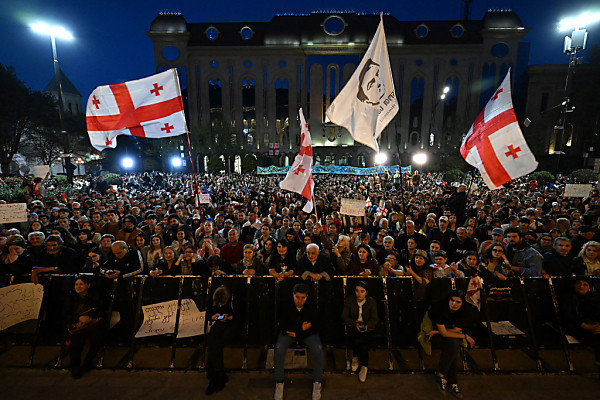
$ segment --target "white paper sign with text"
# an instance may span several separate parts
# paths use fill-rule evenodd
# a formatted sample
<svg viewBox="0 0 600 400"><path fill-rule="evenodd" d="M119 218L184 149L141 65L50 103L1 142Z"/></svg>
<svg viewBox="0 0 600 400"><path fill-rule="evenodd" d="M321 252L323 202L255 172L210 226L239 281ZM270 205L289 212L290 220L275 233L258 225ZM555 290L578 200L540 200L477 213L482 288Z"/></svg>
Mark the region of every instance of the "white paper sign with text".
<svg viewBox="0 0 600 400"><path fill-rule="evenodd" d="M210 194L199 194L200 202L200 204L210 204Z"/></svg>
<svg viewBox="0 0 600 400"><path fill-rule="evenodd" d="M142 324L135 336L136 338L173 333L175 332L176 317L178 300L169 301L143 306L142 308L144 319ZM188 337L204 334L204 328L205 312L200 312L192 299L182 299L178 333L177 337Z"/></svg>
<svg viewBox="0 0 600 400"><path fill-rule="evenodd" d="M342 198L341 207L341 214L345 215L358 216L365 216L365 200L358 200L352 199Z"/></svg>
<svg viewBox="0 0 600 400"><path fill-rule="evenodd" d="M0 223L4 223L25 222L28 220L28 212L26 203L13 203L9 204L0 204Z"/></svg>
<svg viewBox="0 0 600 400"><path fill-rule="evenodd" d="M592 189L592 185L590 184L567 184L565 188L565 192L564 196L567 197L587 197Z"/></svg>
<svg viewBox="0 0 600 400"><path fill-rule="evenodd" d="M36 285L32 283L24 283L0 288L0 331L27 320L38 318L43 296L44 289L42 285Z"/></svg>

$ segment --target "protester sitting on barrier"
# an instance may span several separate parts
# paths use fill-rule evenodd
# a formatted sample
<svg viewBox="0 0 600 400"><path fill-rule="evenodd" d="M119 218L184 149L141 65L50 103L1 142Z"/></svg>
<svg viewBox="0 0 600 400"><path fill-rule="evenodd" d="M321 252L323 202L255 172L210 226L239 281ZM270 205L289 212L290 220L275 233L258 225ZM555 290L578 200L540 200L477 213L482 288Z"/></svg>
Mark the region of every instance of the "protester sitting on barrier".
<svg viewBox="0 0 600 400"><path fill-rule="evenodd" d="M35 260L26 248L27 248L25 241L19 240L13 241L8 245L8 253L3 261L0 262L0 274L25 275L31 273L33 269Z"/></svg>
<svg viewBox="0 0 600 400"><path fill-rule="evenodd" d="M541 276L542 268L542 262L543 258L538 251L534 249L525 241L523 239L521 229L512 227L506 230L506 233L509 244L506 249L507 255L506 253L507 258L510 262L511 268L516 274L525 277L537 277Z"/></svg>
<svg viewBox="0 0 600 400"><path fill-rule="evenodd" d="M236 268L236 273L241 275L250 276L261 276L265 275L265 267L261 260L256 257L256 247L252 244L246 244L244 247L244 258L237 263Z"/></svg>
<svg viewBox="0 0 600 400"><path fill-rule="evenodd" d="M377 305L374 299L368 295L368 287L367 282L361 280L356 283L354 293L346 299L342 315L342 319L347 328L351 347L353 352L353 356L351 366L352 372L356 372L360 365L359 380L365 383L367 375L369 356L368 352L372 339L372 333L378 322Z"/></svg>
<svg viewBox="0 0 600 400"><path fill-rule="evenodd" d="M272 238L270 238L265 241L265 244L263 248L258 250L257 253L257 258L262 261L266 268L269 264L272 256L276 250L276 241Z"/></svg>
<svg viewBox="0 0 600 400"><path fill-rule="evenodd" d="M319 248L316 244L312 243L307 246L306 254L303 255L298 262L297 269L297 274L303 278L301 279L316 281L320 280L324 278L328 281L334 276L336 272L334 267L329 258L326 254L319 251Z"/></svg>
<svg viewBox="0 0 600 400"><path fill-rule="evenodd" d="M444 394L448 384L452 394L459 398L462 398L462 394L458 386L457 377L457 370L460 357L459 352L459 348L466 341L471 348L475 345L475 340L461 330L466 322L465 310L462 306L464 301L464 292L457 290L453 290L447 299L441 301L432 306L428 312L428 316L432 323L433 329L427 333L426 338L434 345L442 348L438 369L434 375L439 390Z"/></svg>
<svg viewBox="0 0 600 400"><path fill-rule="evenodd" d="M493 274L497 278L501 280L506 280L507 277L515 276L515 273L512 269L505 253L505 248L499 243L495 243L487 249L485 256L481 258L481 263L485 269Z"/></svg>
<svg viewBox="0 0 600 400"><path fill-rule="evenodd" d="M93 366L93 361L101 347L106 327L105 303L103 302L99 293L91 288L91 278L87 276L79 276L75 281L74 292L68 297L63 310L63 316L67 324L67 328L70 334L70 341L69 345L71 374L74 379L78 379L82 377L83 372L88 372ZM81 356L87 339L90 343L90 347L84 361L83 368L80 367Z"/></svg>
<svg viewBox="0 0 600 400"><path fill-rule="evenodd" d="M574 289L565 295L562 302L562 313L565 323L566 332L572 335L587 345L591 345L594 349L595 355L595 364L600 374L600 300L599 296L590 285L587 281L581 278L576 278L572 287Z"/></svg>
<svg viewBox="0 0 600 400"><path fill-rule="evenodd" d="M64 243L60 236L54 235L49 235L45 242L45 248L42 252L40 257L37 261L37 266L33 269L31 278L33 283L38 284L38 275L41 273L62 273L71 274L78 273L79 269L77 265L77 255L74 250L64 245Z"/></svg>
<svg viewBox="0 0 600 400"><path fill-rule="evenodd" d="M565 237L558 237L554 239L553 250L546 252L543 256L543 264L542 262L543 270L542 275L546 278L550 276L573 276L573 257L570 253L571 247L571 240Z"/></svg>
<svg viewBox="0 0 600 400"><path fill-rule="evenodd" d="M210 332L206 335L207 347L207 360L206 371L207 377L210 381L205 393L207 395L211 395L224 389L226 384L229 380L224 368L223 349L229 344L235 340L238 335L238 331L237 316L233 307L232 298L226 286L222 285L213 292L213 305L210 317L211 324Z"/></svg>
<svg viewBox="0 0 600 400"><path fill-rule="evenodd" d="M387 256L380 265L380 269L379 274L381 276L401 276L405 275L405 271L399 260L402 257L395 251L391 251Z"/></svg>
<svg viewBox="0 0 600 400"><path fill-rule="evenodd" d="M140 274L144 271L144 261L141 252L134 248L130 248L124 241L115 241L111 247L112 254L108 257L107 262L101 267L101 273L110 279L119 278L125 278Z"/></svg>
<svg viewBox="0 0 600 400"><path fill-rule="evenodd" d="M362 244L357 247L357 257L353 257L349 265L348 270L348 275L356 275L365 277L372 276L378 276L380 268L376 260L371 255L371 248L367 245Z"/></svg>
<svg viewBox="0 0 600 400"><path fill-rule="evenodd" d="M289 276L294 275L294 271L297 270L297 264L295 254L291 253L287 239L283 239L278 241L276 249L270 259L268 267L270 275L275 277L280 281Z"/></svg>
<svg viewBox="0 0 600 400"><path fill-rule="evenodd" d="M573 273L576 275L587 275L600 276L600 242L590 241L584 244L578 256L573 261Z"/></svg>
<svg viewBox="0 0 600 400"><path fill-rule="evenodd" d="M45 234L40 231L35 231L37 232L32 232L28 234L27 240L29 244L27 250L33 258L34 263L37 263L37 260L41 254L44 248L43 244L45 239Z"/></svg>
<svg viewBox="0 0 600 400"><path fill-rule="evenodd" d="M312 399L317 400L321 399L321 383L323 371L323 350L319 333L320 320L317 309L312 301L308 301L308 287L302 283L294 285L293 292L293 302L283 302L279 315L279 326L280 332L276 343L274 355L274 375L276 386L274 400L282 400L284 388L284 369L287 350L295 341L300 341L309 347L312 355L313 369L313 384Z"/></svg>

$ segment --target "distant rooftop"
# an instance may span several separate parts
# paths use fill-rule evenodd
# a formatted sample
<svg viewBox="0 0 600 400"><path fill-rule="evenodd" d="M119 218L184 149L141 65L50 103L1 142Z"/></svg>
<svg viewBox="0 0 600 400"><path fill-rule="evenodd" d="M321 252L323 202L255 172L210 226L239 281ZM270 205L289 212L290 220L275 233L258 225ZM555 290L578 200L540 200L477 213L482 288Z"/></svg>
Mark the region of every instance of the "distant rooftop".
<svg viewBox="0 0 600 400"><path fill-rule="evenodd" d="M63 94L68 93L77 95L81 97L82 96L73 84L67 77L61 69L59 69L61 85ZM43 92L58 92L56 80L56 76L54 76L44 89Z"/></svg>

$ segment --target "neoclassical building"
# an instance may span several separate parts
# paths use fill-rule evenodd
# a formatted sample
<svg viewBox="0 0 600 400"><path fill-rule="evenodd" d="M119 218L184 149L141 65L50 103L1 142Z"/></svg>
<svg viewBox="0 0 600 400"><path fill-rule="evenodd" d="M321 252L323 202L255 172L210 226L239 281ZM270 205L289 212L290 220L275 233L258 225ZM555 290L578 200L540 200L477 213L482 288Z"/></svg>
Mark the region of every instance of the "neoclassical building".
<svg viewBox="0 0 600 400"><path fill-rule="evenodd" d="M255 154L262 160L277 145L280 156L272 156L270 161L276 165L286 165L292 162L299 149L299 129L298 109L302 108L311 132L316 164L373 166L374 151L354 141L347 131L329 122L324 115L329 105L355 70L376 31L380 16L351 13L312 13L307 15L278 15L267 22L241 23L188 23L181 14L160 14L154 19L147 34L153 42L156 72L175 67L179 70L182 87L187 88L189 125L192 134L198 134L200 126L210 127L219 117L231 125L236 141L243 143L244 152ZM513 78L526 71L530 44L521 41L530 29L524 27L519 17L512 11L488 11L482 20L400 21L390 14L383 17L396 94L401 110L381 135L380 149L388 155L388 163L410 164L413 153L424 151L442 158L448 154L449 147L455 147L508 70L512 68ZM450 90L444 100L439 100L446 85Z"/></svg>

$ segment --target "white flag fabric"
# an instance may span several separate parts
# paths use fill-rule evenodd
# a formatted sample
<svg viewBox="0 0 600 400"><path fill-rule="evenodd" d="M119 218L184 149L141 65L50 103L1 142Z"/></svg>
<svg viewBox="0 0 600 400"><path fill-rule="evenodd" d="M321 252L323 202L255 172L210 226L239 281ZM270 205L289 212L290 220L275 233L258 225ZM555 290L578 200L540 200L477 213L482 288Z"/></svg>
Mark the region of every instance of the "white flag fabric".
<svg viewBox="0 0 600 400"><path fill-rule="evenodd" d="M471 304L475 306L480 310L481 304L481 291L483 287L484 282L482 278L476 274L471 277L467 291L466 301Z"/></svg>
<svg viewBox="0 0 600 400"><path fill-rule="evenodd" d="M376 151L380 151L377 140L383 130L393 118L399 110L395 92L382 19L371 44L357 69L327 110L327 115L330 121L347 129L351 134L355 141L362 143Z"/></svg>
<svg viewBox="0 0 600 400"><path fill-rule="evenodd" d="M485 183L491 189L497 189L505 183L534 171L537 167L538 163L529 148L518 124L513 108L510 84L510 69L504 80L475 121L464 140L460 150L463 157L470 165L478 168Z"/></svg>
<svg viewBox="0 0 600 400"><path fill-rule="evenodd" d="M106 148L116 148L116 136L125 135L150 138L158 138L176 136L187 132L186 124L180 88L176 69L169 70L143 79L117 84L97 87L89 97L86 109L86 122L91 145L100 151Z"/></svg>
<svg viewBox="0 0 600 400"><path fill-rule="evenodd" d="M312 200L314 188L314 182L312 174L313 156L311 136L306 121L300 108L299 114L301 125L301 148L284 180L280 182L280 188L298 193L305 197L308 201L303 210L306 212L311 212L313 208L313 202Z"/></svg>

